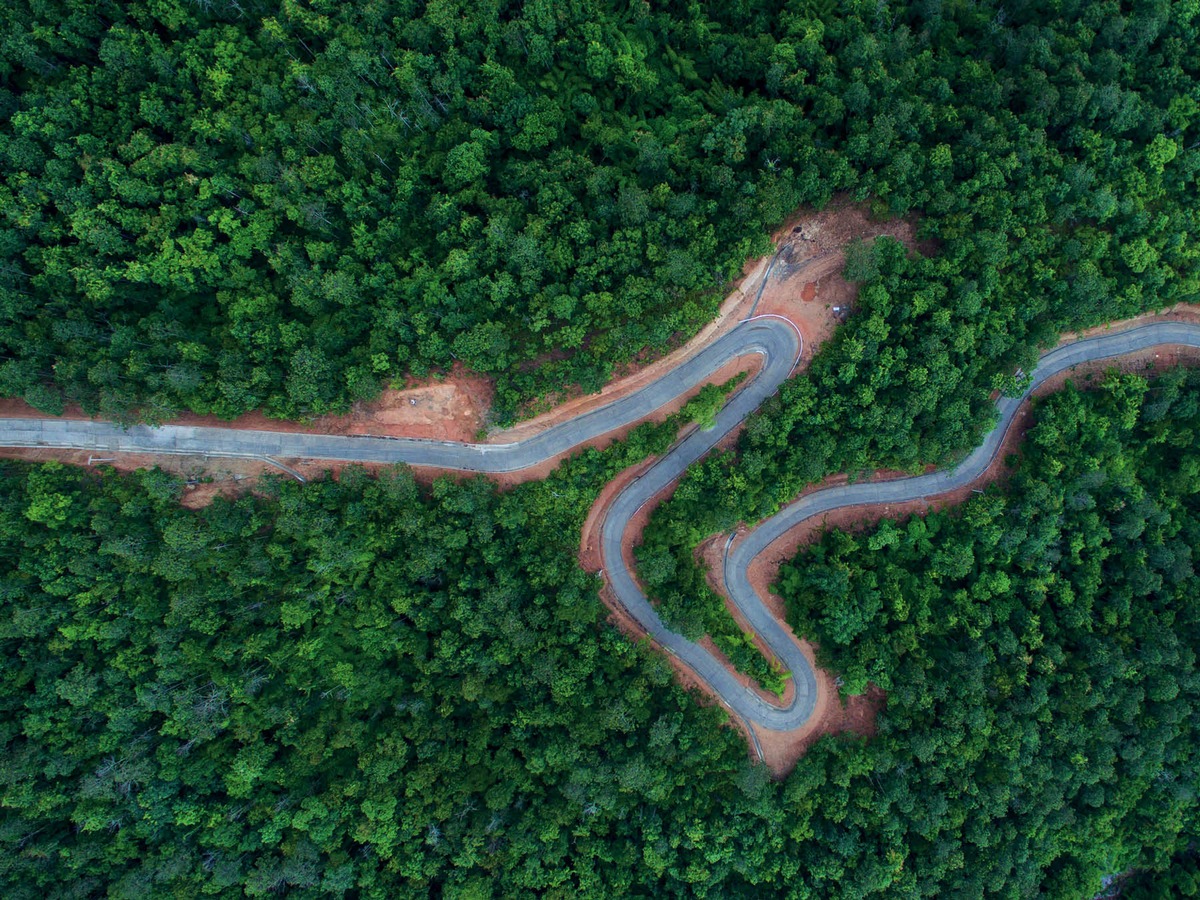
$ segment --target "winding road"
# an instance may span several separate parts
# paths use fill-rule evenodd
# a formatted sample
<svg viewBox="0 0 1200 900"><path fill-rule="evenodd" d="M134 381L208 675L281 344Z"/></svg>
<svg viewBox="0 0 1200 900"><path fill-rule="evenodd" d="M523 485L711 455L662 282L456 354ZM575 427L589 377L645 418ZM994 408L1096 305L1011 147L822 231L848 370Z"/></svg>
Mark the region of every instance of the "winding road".
<svg viewBox="0 0 1200 900"><path fill-rule="evenodd" d="M999 422L977 449L954 468L899 480L838 486L805 496L764 521L727 552L723 574L730 598L793 678L795 690L788 706L777 705L742 685L709 651L669 630L644 595L624 561L620 544L633 516L777 390L793 371L802 350L801 335L789 321L772 315L749 318L647 387L516 443L478 444L355 436L337 436L185 426L123 427L102 421L23 418L0 419L0 446L160 453L265 459L276 464L275 457L407 464L489 473L511 472L534 466L606 433L639 420L684 393L735 358L759 353L764 365L724 406L710 430L694 430L614 498L600 528L604 571L617 598L657 644L689 666L741 720L775 731L789 731L806 724L818 699L814 673L790 634L772 615L751 586L747 572L753 559L789 530L809 518L841 507L922 499L965 486L984 473L995 456L1023 400L1045 380L1080 363L1112 358L1166 344L1200 348L1200 326L1177 322L1148 324L1059 346L1042 357L1023 396L998 400Z"/></svg>

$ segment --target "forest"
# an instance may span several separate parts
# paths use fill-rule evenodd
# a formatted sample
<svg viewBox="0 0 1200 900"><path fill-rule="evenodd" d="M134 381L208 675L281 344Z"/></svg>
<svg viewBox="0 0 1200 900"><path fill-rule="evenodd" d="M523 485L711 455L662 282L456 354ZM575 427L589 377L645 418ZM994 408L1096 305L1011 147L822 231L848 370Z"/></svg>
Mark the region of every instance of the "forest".
<svg viewBox="0 0 1200 900"><path fill-rule="evenodd" d="M1138 376L1111 376L1100 389L1082 395L1071 387L1041 403L1011 482L954 510L880 524L861 533L832 532L780 571L777 588L787 600L789 623L818 642L825 662L844 674L846 691L860 691L869 680L888 690L888 709L870 753L908 771L905 782L877 785L909 818L909 848L946 849L968 877L988 884L1007 868L1052 860L1043 889L1067 895L1136 863L1166 867L1172 846L1183 850L1196 834L1200 673L1197 665L1200 619L1194 557L1200 542L1200 463L1195 438L1200 419L1199 374L1176 369L1153 384ZM869 808L860 812L865 832L895 834L889 815ZM933 816L919 799L949 789ZM967 842L954 850L944 835L960 830ZM1060 842L1070 832L1086 840Z"/></svg>
<svg viewBox="0 0 1200 900"><path fill-rule="evenodd" d="M0 470L0 649L6 662L0 684L0 884L6 897L294 896L299 897L790 897L1091 897L1106 876L1135 868L1166 873L1196 834L1200 612L1193 552L1200 539L1200 374L1179 369L1152 383L1136 376L1113 377L1093 392L1063 391L1042 402L1011 482L955 510L826 537L779 573L793 627L815 637L850 691L871 679L889 692L875 739L822 739L783 781L772 782L718 709L679 689L663 657L606 625L593 578L575 563L579 528L595 494L619 470L670 441L676 424L644 428L616 448L584 451L546 479L501 493L480 477L419 488L408 470L344 471L339 480L270 483L267 490L191 511L178 503L184 484L156 470L131 473L6 462Z"/></svg>
<svg viewBox="0 0 1200 900"><path fill-rule="evenodd" d="M1126 900L1174 900L1181 897L1193 897L1200 894L1200 865L1193 847L1187 852L1177 855L1171 862L1170 866L1164 870L1139 871L1119 885L1120 896Z"/></svg>
<svg viewBox="0 0 1200 900"><path fill-rule="evenodd" d="M805 33L828 40L864 29L837 54L819 57L828 70L851 67L838 86L847 109L842 131L817 144L854 159L854 194L880 215L915 215L934 253L913 253L887 237L851 248L844 276L860 286L855 312L813 360L806 377L793 378L749 420L735 452L714 455L688 472L674 496L655 510L643 536L640 575L672 621L683 629L708 629L747 675L769 680L769 665L741 637L719 598L707 589L694 553L702 539L772 514L805 487L831 475L887 468L916 472L929 463L948 464L975 447L994 419L993 392L1018 389L1016 373L1031 370L1039 352L1065 332L1200 298L1200 270L1196 248L1200 123L1192 113L1200 65L1200 11L1187 4L1062 3L947 8L938 4L889 5L829 19ZM909 179L895 174L902 160L911 165Z"/></svg>
<svg viewBox="0 0 1200 900"><path fill-rule="evenodd" d="M680 631L707 634L768 688L774 675L705 586L692 552L703 537L764 516L827 474L943 463L963 455L992 423L992 392L1016 390L1040 350L1063 332L1200 298L1200 5L1191 1L734 0L726 3L254 0L30 0L0 6L0 393L54 414L72 405L118 421L164 421L182 412L305 419L373 398L387 385L462 365L496 379L496 424L552 391L597 389L622 362L678 343L708 321L745 262L796 209L849 201L917 223L921 253L886 239L850 248L845 276L860 286L854 313L816 357L749 421L736 447L697 464L650 520L638 558L642 580ZM876 683L889 694L874 740L822 739L786 778L772 782L719 710L679 687L662 657L613 629L576 554L583 519L602 486L625 467L667 449L683 421L710 422L720 392L706 391L682 416L566 462L547 479L502 492L476 478L421 485L404 469L266 487L190 511L170 475L0 462L0 892L9 898L215 896L373 897L1091 897L1124 871L1131 897L1190 891L1195 880L1197 699L1200 379L1180 370L1151 381L1128 375L1043 400L1011 480L959 509L827 536L779 572L793 627L816 640L848 692Z"/></svg>
<svg viewBox="0 0 1200 900"><path fill-rule="evenodd" d="M184 410L230 417L253 408L292 419L346 408L396 379L461 364L497 378L496 421L507 421L524 401L569 384L595 390L618 362L692 332L708 319L746 258L768 250L768 233L801 204L822 205L837 193L871 204L878 215L916 215L940 251L928 261L862 260L861 274L881 277L823 377L838 384L848 417L875 417L859 452L927 459L971 443L987 391L1058 331L1170 304L1197 294L1195 182L1200 125L1198 16L1194 3L1064 0L1060 4L745 0L719 4L528 0L334 3L330 0L206 0L194 3L34 0L0 8L0 392L53 412L72 402L110 417L158 421ZM802 388L783 398L770 433L786 435L809 402ZM789 469L788 485L819 461Z"/></svg>

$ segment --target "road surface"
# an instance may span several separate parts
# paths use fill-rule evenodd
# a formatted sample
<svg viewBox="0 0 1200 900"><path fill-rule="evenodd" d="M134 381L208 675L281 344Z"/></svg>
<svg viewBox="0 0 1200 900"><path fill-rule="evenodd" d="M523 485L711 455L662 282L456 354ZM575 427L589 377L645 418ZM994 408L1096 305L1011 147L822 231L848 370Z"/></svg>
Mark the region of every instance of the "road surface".
<svg viewBox="0 0 1200 900"><path fill-rule="evenodd" d="M817 702L815 676L789 632L778 623L751 587L747 574L751 561L787 531L811 517L845 506L902 502L929 497L967 485L987 470L1024 398L1048 378L1081 363L1121 356L1161 345L1200 347L1200 326L1174 322L1147 325L1087 339L1055 349L1042 357L1023 396L998 400L1000 420L981 445L955 468L900 480L839 486L805 496L758 525L726 556L724 577L731 599L791 675L796 689L788 706L776 704L747 689L704 648L667 629L622 560L621 543L633 515L757 408L792 372L802 350L801 337L790 321L765 315L744 322L645 388L517 443L495 445L178 426L124 428L107 422L46 419L0 419L0 446L66 448L106 452L140 452L271 459L275 457L406 464L491 473L509 472L531 467L605 433L640 420L740 355L761 354L764 367L721 409L711 430L695 430L614 498L602 526L601 548L604 570L618 599L662 649L676 656L697 674L737 717L770 730L789 731L806 724Z"/></svg>

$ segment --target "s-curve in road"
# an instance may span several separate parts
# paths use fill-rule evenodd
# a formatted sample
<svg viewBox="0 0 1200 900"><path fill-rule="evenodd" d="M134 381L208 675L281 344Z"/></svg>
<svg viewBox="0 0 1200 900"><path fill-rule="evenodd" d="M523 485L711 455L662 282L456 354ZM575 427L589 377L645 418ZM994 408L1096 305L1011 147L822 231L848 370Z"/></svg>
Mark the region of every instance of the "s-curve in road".
<svg viewBox="0 0 1200 900"><path fill-rule="evenodd" d="M741 717L771 730L789 730L803 725L811 715L817 697L814 674L786 629L780 625L751 586L747 572L753 560L789 530L816 516L844 507L871 504L891 504L931 497L968 485L983 474L994 459L1019 408L1028 395L1048 379L1079 364L1118 357L1159 346L1176 344L1200 349L1200 326L1170 322L1146 325L1066 344L1043 355L1022 397L1002 397L998 402L999 421L978 448L953 468L900 480L837 486L805 496L759 524L727 552L724 567L726 590L753 630L759 634L796 681L792 704L782 707L745 692L724 669L709 682L727 704ZM704 649L692 644L681 653L682 639L672 634L668 646L706 677L711 656ZM692 664L697 652L709 657Z"/></svg>
<svg viewBox="0 0 1200 900"><path fill-rule="evenodd" d="M789 632L773 617L751 587L746 573L752 560L785 532L810 517L845 506L906 501L928 497L966 485L986 471L1025 396L1050 377L1077 364L1115 357L1161 345L1200 347L1200 326L1172 322L1146 325L1061 346L1042 357L1024 397L999 400L999 422L976 450L955 468L901 480L834 487L804 497L758 525L727 554L724 575L731 599L793 678L796 692L788 706L776 704L743 687L707 650L667 629L624 563L620 545L634 515L771 395L792 372L803 347L799 333L786 319L764 316L751 318L643 389L520 442L498 445L173 426L122 428L107 422L34 419L0 419L0 446L57 448L263 458L301 458L420 465L490 473L517 471L550 459L593 438L639 420L692 387L736 357L759 353L765 360L758 374L729 399L710 430L694 430L614 498L602 525L601 544L603 565L618 600L664 650L677 656L701 678L735 715L747 722L778 731L795 729L809 720L817 698L815 676Z"/></svg>

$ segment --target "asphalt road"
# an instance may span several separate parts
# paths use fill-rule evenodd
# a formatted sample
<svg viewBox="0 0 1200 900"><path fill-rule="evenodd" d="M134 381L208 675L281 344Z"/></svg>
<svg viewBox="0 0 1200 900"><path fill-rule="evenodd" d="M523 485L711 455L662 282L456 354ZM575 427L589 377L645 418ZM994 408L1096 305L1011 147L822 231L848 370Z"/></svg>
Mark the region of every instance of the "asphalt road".
<svg viewBox="0 0 1200 900"><path fill-rule="evenodd" d="M953 468L904 479L839 486L806 495L763 522L732 547L725 560L726 589L751 626L763 638L795 680L796 691L792 703L786 707L775 706L756 696L750 697L724 670L710 682L729 706L742 717L773 730L791 730L804 724L812 713L816 699L816 682L812 671L787 630L781 627L749 584L748 570L753 559L789 530L810 518L843 507L878 503L891 504L935 496L970 484L986 471L998 451L1019 408L1030 393L1048 379L1081 363L1112 358L1161 345L1200 347L1200 326L1172 322L1146 325L1069 344L1043 354L1022 397L1003 397L998 401L999 421L980 446ZM704 648L694 648L711 660Z"/></svg>
<svg viewBox="0 0 1200 900"><path fill-rule="evenodd" d="M514 471L533 466L600 435L645 417L736 357L757 353L764 357L764 367L721 409L713 429L693 431L614 499L601 529L604 569L618 599L664 650L677 656L714 690L733 714L771 730L792 730L806 723L817 701L815 676L789 633L777 622L751 587L747 575L750 562L777 538L806 519L844 506L900 502L928 497L969 484L987 469L1024 397L999 400L1000 421L983 443L955 468L906 479L835 487L806 496L758 525L726 555L724 575L731 598L794 679L796 691L786 707L767 701L741 685L707 650L667 629L623 562L620 543L632 516L770 396L791 373L803 348L799 334L787 320L766 316L749 319L644 389L517 443L498 445L173 426L124 428L106 422L39 419L0 419L0 446L58 448L260 458L301 458L420 465L493 473ZM1026 395L1050 377L1080 363L1115 357L1161 345L1200 347L1200 326L1172 322L1146 325L1073 343L1046 353L1033 373Z"/></svg>
<svg viewBox="0 0 1200 900"><path fill-rule="evenodd" d="M656 381L634 393L555 426L519 443L483 444L361 436L324 435L191 426L123 426L99 421L52 419L0 419L0 446L40 447L251 458L286 458L406 464L488 473L511 472L534 466L610 431L637 422L738 357L756 353L765 356L764 368L734 396L722 418L738 412L738 422L756 408L790 373L799 353L800 335L786 320L770 317L748 319Z"/></svg>

